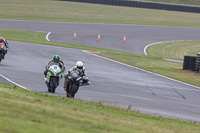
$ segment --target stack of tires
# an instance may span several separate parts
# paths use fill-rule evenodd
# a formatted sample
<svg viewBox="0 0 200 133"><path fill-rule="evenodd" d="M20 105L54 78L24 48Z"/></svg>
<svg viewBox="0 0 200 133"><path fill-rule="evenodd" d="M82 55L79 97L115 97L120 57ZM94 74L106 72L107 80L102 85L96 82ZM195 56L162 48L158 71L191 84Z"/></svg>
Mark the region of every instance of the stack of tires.
<svg viewBox="0 0 200 133"><path fill-rule="evenodd" d="M190 56L184 56L183 69L184 70L189 70L189 64Z"/></svg>
<svg viewBox="0 0 200 133"><path fill-rule="evenodd" d="M190 56L189 65L189 70L194 71L196 70L196 64L195 66L196 60L196 56Z"/></svg>
<svg viewBox="0 0 200 133"><path fill-rule="evenodd" d="M183 70L186 70L197 71L196 62L197 57L195 56L184 56Z"/></svg>
<svg viewBox="0 0 200 133"><path fill-rule="evenodd" d="M196 64L195 62L196 68L197 69L195 70L200 71L200 53L198 53L196 59Z"/></svg>

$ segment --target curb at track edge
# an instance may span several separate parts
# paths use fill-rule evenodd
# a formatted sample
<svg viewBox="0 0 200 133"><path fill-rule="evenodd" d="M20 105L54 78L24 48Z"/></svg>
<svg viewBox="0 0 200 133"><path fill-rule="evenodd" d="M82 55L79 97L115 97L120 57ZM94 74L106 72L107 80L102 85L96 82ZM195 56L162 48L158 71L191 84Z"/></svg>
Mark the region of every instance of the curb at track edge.
<svg viewBox="0 0 200 133"><path fill-rule="evenodd" d="M82 50L82 52L95 56L100 58L114 62L119 64L133 68L141 71L156 75L157 76L165 78L176 82L181 83L188 86L193 87L199 90L200 90L200 87L189 84L181 81L176 80L172 78L169 78L169 77L154 73L140 68L133 66L123 63L110 59L102 56L100 56L96 54L91 53L86 50Z"/></svg>
<svg viewBox="0 0 200 133"><path fill-rule="evenodd" d="M49 40L49 36L51 33L50 31L46 36L46 40L49 41L51 40Z"/></svg>
<svg viewBox="0 0 200 133"><path fill-rule="evenodd" d="M146 45L144 49L144 54L147 55L148 55L146 51L148 47L154 45L162 43L172 42L185 41L196 41L194 40L171 40L173 41L169 41L157 42Z"/></svg>
<svg viewBox="0 0 200 133"><path fill-rule="evenodd" d="M6 77L1 74L0 73L0 77L4 78L6 80L11 83L13 83L13 84L26 90L30 90L25 87L13 81Z"/></svg>

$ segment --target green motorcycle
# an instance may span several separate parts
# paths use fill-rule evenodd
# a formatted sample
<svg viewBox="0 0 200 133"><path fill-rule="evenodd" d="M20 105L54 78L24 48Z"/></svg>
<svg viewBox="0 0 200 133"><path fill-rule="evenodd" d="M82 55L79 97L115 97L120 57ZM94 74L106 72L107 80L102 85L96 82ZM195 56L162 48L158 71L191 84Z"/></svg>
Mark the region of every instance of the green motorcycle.
<svg viewBox="0 0 200 133"><path fill-rule="evenodd" d="M58 86L62 77L62 71L58 64L54 63L56 64L50 64L52 65L48 68L47 77L45 77L45 81L48 88L48 91L52 93L55 93L55 90Z"/></svg>

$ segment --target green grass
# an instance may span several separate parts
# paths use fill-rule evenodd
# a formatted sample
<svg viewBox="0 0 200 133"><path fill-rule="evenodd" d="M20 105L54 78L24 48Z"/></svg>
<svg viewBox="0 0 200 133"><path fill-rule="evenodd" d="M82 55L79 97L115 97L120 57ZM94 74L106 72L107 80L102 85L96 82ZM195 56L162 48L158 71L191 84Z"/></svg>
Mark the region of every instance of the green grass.
<svg viewBox="0 0 200 133"><path fill-rule="evenodd" d="M165 58L178 59L183 60L185 55L192 56L196 56L198 52L199 54L200 52L200 41L198 40L196 41L184 41L170 42L162 43L154 45L151 46L147 48L147 51L148 55L149 55L161 58Z"/></svg>
<svg viewBox="0 0 200 133"><path fill-rule="evenodd" d="M200 125L195 123L180 121L172 119L153 116L142 114L138 112L132 111L130 109L120 108L112 106L106 106L101 103L88 102L79 100L74 100L62 97L52 96L36 92L26 90L13 86L2 83L0 83L0 132L3 133L28 133L33 133L37 132L44 133L60 133L65 132L92 133L96 132L115 133L155 133L175 133L179 132L190 133L198 133L200 130Z"/></svg>
<svg viewBox="0 0 200 133"><path fill-rule="evenodd" d="M2 36L8 40L19 41L26 42L37 43L41 43L41 41L46 42L48 41L45 40L46 36L47 33L40 32L28 31L12 30L1 30L0 28L0 36Z"/></svg>
<svg viewBox="0 0 200 133"><path fill-rule="evenodd" d="M93 23L105 23L126 24L130 24L153 25L174 26L193 27L200 27L200 15L197 13L175 12L171 11L167 11L147 9L127 7L114 6L104 5L92 4L72 2L61 1L51 0L1 0L1 7L0 18L3 19L29 20L40 21L47 21L70 22Z"/></svg>

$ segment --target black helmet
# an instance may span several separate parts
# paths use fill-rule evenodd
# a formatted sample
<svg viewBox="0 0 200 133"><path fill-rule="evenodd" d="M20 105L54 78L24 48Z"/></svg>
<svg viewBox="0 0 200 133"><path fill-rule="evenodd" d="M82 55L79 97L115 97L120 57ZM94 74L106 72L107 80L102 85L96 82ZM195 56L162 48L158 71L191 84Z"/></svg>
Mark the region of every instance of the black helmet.
<svg viewBox="0 0 200 133"><path fill-rule="evenodd" d="M59 62L60 60L60 59L59 55L55 55L53 58L54 63L55 62Z"/></svg>

